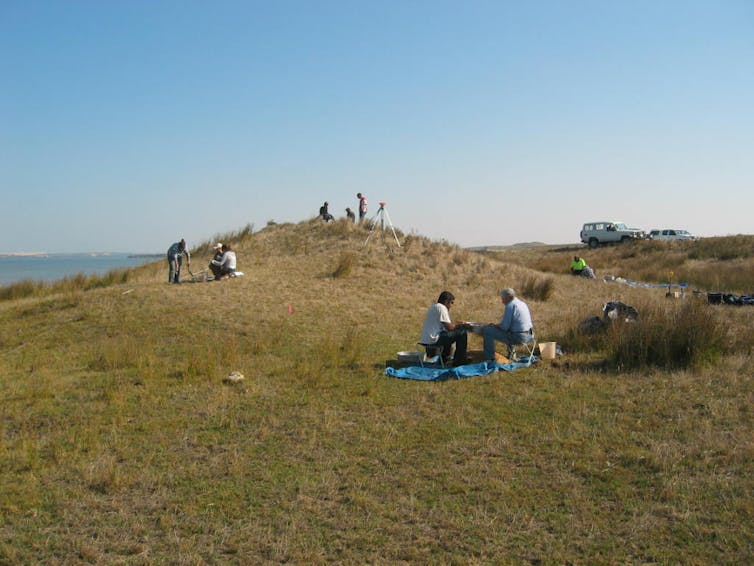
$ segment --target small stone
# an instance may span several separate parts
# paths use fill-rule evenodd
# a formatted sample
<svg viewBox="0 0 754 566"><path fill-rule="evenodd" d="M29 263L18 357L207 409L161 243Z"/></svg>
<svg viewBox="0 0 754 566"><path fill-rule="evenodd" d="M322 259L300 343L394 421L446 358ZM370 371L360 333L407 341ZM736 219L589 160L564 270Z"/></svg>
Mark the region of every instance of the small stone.
<svg viewBox="0 0 754 566"><path fill-rule="evenodd" d="M233 371L226 377L225 381L233 383L236 383L244 380L244 376L241 372L237 371Z"/></svg>

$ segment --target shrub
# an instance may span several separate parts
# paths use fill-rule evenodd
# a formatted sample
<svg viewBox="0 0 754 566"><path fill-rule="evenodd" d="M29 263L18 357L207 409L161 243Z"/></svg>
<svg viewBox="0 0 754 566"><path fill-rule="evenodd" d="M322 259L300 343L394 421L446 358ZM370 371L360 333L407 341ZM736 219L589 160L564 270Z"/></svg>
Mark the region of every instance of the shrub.
<svg viewBox="0 0 754 566"><path fill-rule="evenodd" d="M0 301L9 301L33 296L38 294L48 287L45 283L29 280L23 280L8 285L0 286Z"/></svg>
<svg viewBox="0 0 754 566"><path fill-rule="evenodd" d="M348 277L351 273L357 256L351 252L343 252L341 255L332 276L335 278L339 278Z"/></svg>
<svg viewBox="0 0 754 566"><path fill-rule="evenodd" d="M728 260L740 258L749 258L754 256L754 237L743 235L707 238L699 240L689 254L689 259L707 259Z"/></svg>
<svg viewBox="0 0 754 566"><path fill-rule="evenodd" d="M654 367L665 369L699 369L716 361L722 353L724 333L719 322L714 317L710 317L707 305L689 301L678 305L674 302L671 307L640 310L639 320L630 324L615 320L608 330L607 339L608 361L613 368L620 370L632 370Z"/></svg>

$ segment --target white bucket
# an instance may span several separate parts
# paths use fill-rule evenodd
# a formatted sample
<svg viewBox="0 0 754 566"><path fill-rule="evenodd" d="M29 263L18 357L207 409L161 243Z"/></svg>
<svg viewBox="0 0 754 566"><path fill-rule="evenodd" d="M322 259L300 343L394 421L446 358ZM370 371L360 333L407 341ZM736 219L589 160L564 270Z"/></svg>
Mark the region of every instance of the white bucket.
<svg viewBox="0 0 754 566"><path fill-rule="evenodd" d="M541 359L546 360L551 360L555 359L556 353L556 342L539 342L539 348Z"/></svg>

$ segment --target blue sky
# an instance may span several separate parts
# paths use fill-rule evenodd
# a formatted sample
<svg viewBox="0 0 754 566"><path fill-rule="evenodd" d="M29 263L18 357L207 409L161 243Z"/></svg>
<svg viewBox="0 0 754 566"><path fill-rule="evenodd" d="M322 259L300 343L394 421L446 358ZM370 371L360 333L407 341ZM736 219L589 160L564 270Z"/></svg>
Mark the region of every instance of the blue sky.
<svg viewBox="0 0 754 566"><path fill-rule="evenodd" d="M372 214L384 200L396 228L469 246L537 241L575 243L582 222L615 218L641 228L681 227L703 236L754 232L754 3L750 1L414 1L130 1L126 2L1 0L0 11L0 251L102 251L161 252L182 236L192 245L251 223L259 230L270 220L296 222L314 216L325 199L338 217L355 204L358 190L368 196Z"/></svg>

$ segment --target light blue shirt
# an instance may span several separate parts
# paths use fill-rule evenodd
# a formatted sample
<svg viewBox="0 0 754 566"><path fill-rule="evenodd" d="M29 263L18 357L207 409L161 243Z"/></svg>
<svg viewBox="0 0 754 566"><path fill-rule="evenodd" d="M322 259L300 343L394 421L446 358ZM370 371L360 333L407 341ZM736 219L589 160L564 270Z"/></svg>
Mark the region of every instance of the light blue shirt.
<svg viewBox="0 0 754 566"><path fill-rule="evenodd" d="M176 242L170 246L167 252L167 256L170 261L174 258L177 259L182 252L190 262L190 255L187 247L183 250L180 249L180 242Z"/></svg>
<svg viewBox="0 0 754 566"><path fill-rule="evenodd" d="M503 314L500 324L501 329L505 331L518 332L527 332L533 328L533 325L529 309L525 302L515 297L506 305Z"/></svg>

